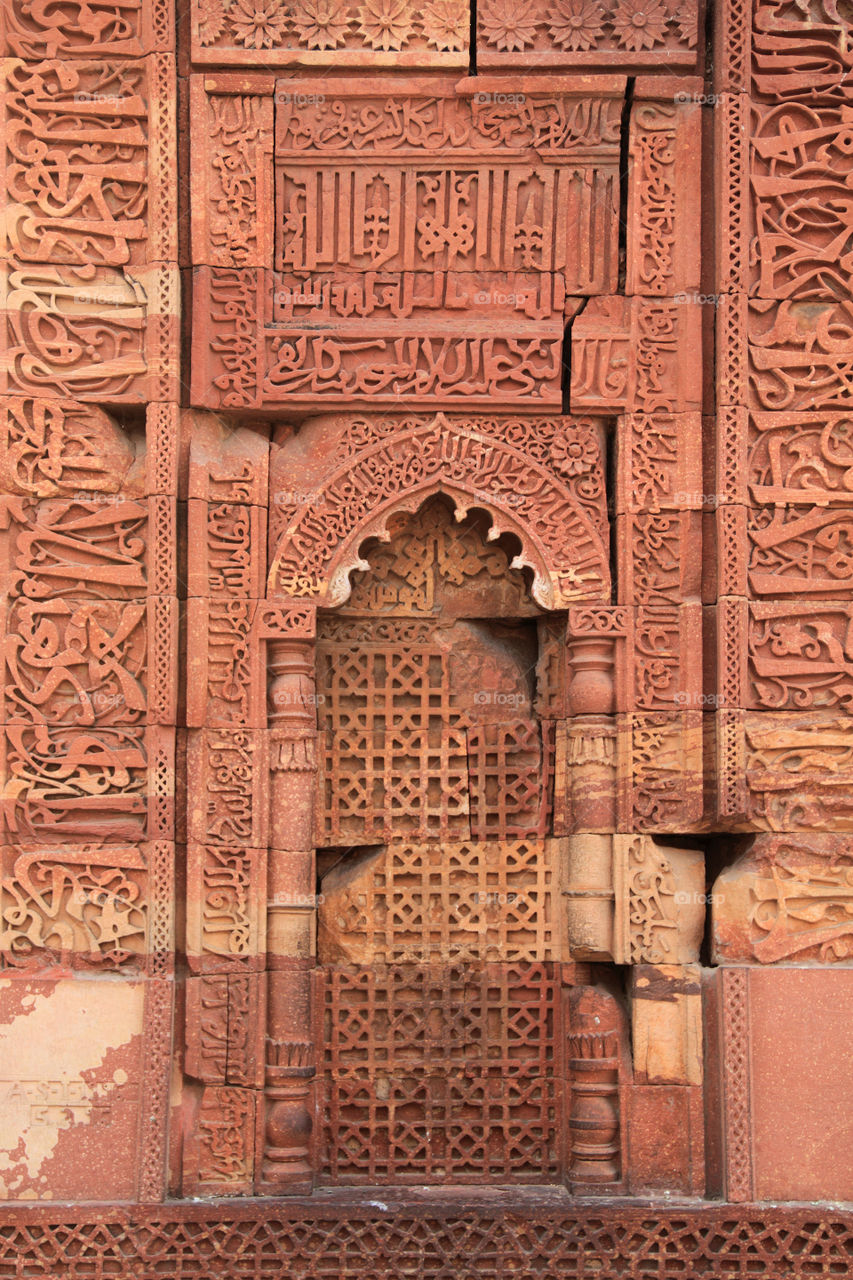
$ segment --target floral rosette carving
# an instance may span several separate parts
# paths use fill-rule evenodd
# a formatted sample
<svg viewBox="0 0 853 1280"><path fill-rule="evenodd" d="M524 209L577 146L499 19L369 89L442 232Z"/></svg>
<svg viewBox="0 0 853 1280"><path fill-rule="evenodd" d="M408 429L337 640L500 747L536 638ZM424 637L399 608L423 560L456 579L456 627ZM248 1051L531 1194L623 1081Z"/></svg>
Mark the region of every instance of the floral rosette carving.
<svg viewBox="0 0 853 1280"><path fill-rule="evenodd" d="M591 50L600 38L603 30L604 8L592 0L564 0L549 11L549 31L555 43L562 49L581 50Z"/></svg>
<svg viewBox="0 0 853 1280"><path fill-rule="evenodd" d="M554 438L551 448L551 461L557 471L567 477L577 477L587 475L595 469L600 460L600 449L597 442L589 431L578 427L564 428Z"/></svg>
<svg viewBox="0 0 853 1280"><path fill-rule="evenodd" d="M227 7L227 17L236 41L246 48L258 50L271 49L280 44L290 25L287 11L282 0L233 0Z"/></svg>
<svg viewBox="0 0 853 1280"><path fill-rule="evenodd" d="M349 18L346 5L339 0L305 0L293 17L294 27L299 43L310 49L323 50L332 50L344 44L349 30Z"/></svg>
<svg viewBox="0 0 853 1280"><path fill-rule="evenodd" d="M485 35L487 42L502 51L510 52L521 51L535 43L538 16L534 0L524 0L520 3L515 0L493 0L480 16L480 26Z"/></svg>
<svg viewBox="0 0 853 1280"><path fill-rule="evenodd" d="M411 47L442 53L463 53L468 46L470 19L468 7L462 0L428 0L416 11L403 0L365 0L358 5L341 0L299 0L299 4L289 5L283 0L195 0L196 37L201 48L232 48L237 52L270 52L302 49L319 54L344 49L362 49L367 53L395 53Z"/></svg>
<svg viewBox="0 0 853 1280"><path fill-rule="evenodd" d="M502 53L521 52L526 49L550 47L570 55L583 55L602 50L611 50L627 54L647 54L663 47L679 46L688 50L696 48L698 27L696 6L689 3L673 3L666 0L612 0L609 4L595 0L553 0L548 4L533 0L487 0L478 13L478 27L485 44Z"/></svg>
<svg viewBox="0 0 853 1280"><path fill-rule="evenodd" d="M407 43L413 32L409 9L406 0L368 0L365 4L358 9L359 24L358 31L372 49L384 51L400 50Z"/></svg>
<svg viewBox="0 0 853 1280"><path fill-rule="evenodd" d="M422 7L421 14L421 29L429 47L439 51L462 51L466 47L469 37L470 22L467 9L460 6L456 0L433 0Z"/></svg>

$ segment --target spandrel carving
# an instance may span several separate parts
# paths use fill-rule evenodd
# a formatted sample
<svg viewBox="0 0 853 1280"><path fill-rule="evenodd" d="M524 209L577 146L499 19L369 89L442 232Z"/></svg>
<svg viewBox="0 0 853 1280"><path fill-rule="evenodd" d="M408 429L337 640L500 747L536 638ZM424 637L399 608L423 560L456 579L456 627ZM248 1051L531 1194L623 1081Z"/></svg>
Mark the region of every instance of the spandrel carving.
<svg viewBox="0 0 853 1280"><path fill-rule="evenodd" d="M352 589L343 608L347 613L373 615L381 613L416 616L519 616L536 612L529 600L522 571L511 567L513 556L498 543L487 544L488 529L484 521L457 523L447 505L434 500L413 517L403 514L389 520L390 541L360 552L369 568L354 571L351 576Z"/></svg>
<svg viewBox="0 0 853 1280"><path fill-rule="evenodd" d="M520 565L534 568L532 594L536 603L555 608L575 599L601 598L610 579L605 548L606 523L601 439L587 422L544 421L537 452L551 438L549 465L529 456L524 438L517 438L512 420L507 427L508 440L499 439L500 425L487 420L481 437L476 420L467 425L439 414L435 419L418 420L387 439L367 440L347 461L306 472L297 486L286 477L287 451L281 455L279 478L273 477L271 503L276 510L275 525L284 531L277 540L270 574L271 585L291 598L309 597L324 605L344 603L348 588L347 573L358 564L358 547L372 536L388 537L387 521L396 508L415 511L436 490L451 497L461 517L471 508L484 509L492 519L492 537L507 532L520 540Z"/></svg>

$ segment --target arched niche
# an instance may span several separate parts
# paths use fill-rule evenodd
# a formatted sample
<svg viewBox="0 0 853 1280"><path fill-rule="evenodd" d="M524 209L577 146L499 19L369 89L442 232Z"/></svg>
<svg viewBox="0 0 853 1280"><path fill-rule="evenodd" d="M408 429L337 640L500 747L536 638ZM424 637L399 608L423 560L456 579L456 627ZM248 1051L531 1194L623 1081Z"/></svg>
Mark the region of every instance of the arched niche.
<svg viewBox="0 0 853 1280"><path fill-rule="evenodd" d="M362 845L375 839L542 836L548 827L553 779L553 724L542 722L538 682L542 611L529 594L533 574L516 553L519 537L506 533L496 535L486 512L474 509L464 518L440 490L412 510L397 508L385 528L386 537L363 540L355 567L347 571L345 602L318 612L315 657L318 725L321 741L319 845Z"/></svg>
<svg viewBox="0 0 853 1280"><path fill-rule="evenodd" d="M279 1131L302 1065L337 1051L328 1039L310 1044L320 999L333 1023L337 991L347 1007L346 980L315 953L316 912L295 903L297 883L322 890L322 877L340 851L421 841L442 852L454 847L470 881L486 893L497 863L513 863L523 878L555 884L551 831L556 722L563 716L566 610L575 603L607 604L611 598L602 434L594 424L563 419L436 418L313 420L282 442L281 465L270 467L271 553L265 619L281 614L281 631L266 630L270 680L271 844L268 866L267 935L271 964L268 1036L282 1046L277 1078L269 1088L268 1168L296 1165L307 1175L310 1158L290 1118L286 1142ZM504 555L501 571L519 586L492 601L484 591L470 612L396 606L384 613L359 598L361 579L376 574L382 556L407 522L438 504L458 531L477 528L483 556ZM560 946L544 916L541 930L528 938L526 921L505 929L494 953L522 966L521 984L553 1028L566 980ZM518 1157L529 1180L563 1176L564 1118L550 1127L556 1097L545 1092L542 1125L548 1130L546 1155L537 1147ZM428 707L423 716L409 715L399 742L385 750L382 735L395 718L394 700L383 695L396 658L403 668L400 703ZM530 685L520 706L500 700L475 702L476 690L499 695L520 690L514 673L527 667ZM479 1180L512 1180L520 1167L496 1159L472 1170ZM453 663L480 638L475 684L453 674ZM335 699L349 700L339 750L327 713ZM347 1181L357 1174L332 1159L315 1170L321 1181ZM502 625L534 637L526 659L514 664L501 647L524 651L524 640L496 633ZM484 1029L518 998L521 1011L529 1000L507 990L489 1011ZM383 716L367 714L381 669ZM368 962L357 982L382 982ZM324 650L338 646L329 665L334 678L323 675ZM338 813L328 816L323 794L338 797ZM410 1174L421 1180L438 1169L411 1167ZM430 672L427 696L417 686L420 672ZM483 952L475 964L505 962ZM505 978L515 992L515 969ZM615 1168L606 1180L618 1187ZM361 752L373 762L362 769Z"/></svg>
<svg viewBox="0 0 853 1280"><path fill-rule="evenodd" d="M278 506L267 593L269 601L310 601L324 609L344 603L351 571L365 566L358 551L367 538L387 539L389 521L397 511L416 511L431 495L445 494L461 522L474 507L488 512L492 539L511 532L521 545L516 564L532 571L532 598L545 610L563 610L573 603L610 601L610 575L602 437L594 424L561 419L508 424L500 420L478 419L454 422L441 413L433 419L407 420L391 433L360 433L349 448L310 472L311 484L285 491L282 503L274 491L270 501ZM537 436L537 427L549 442L545 458Z"/></svg>

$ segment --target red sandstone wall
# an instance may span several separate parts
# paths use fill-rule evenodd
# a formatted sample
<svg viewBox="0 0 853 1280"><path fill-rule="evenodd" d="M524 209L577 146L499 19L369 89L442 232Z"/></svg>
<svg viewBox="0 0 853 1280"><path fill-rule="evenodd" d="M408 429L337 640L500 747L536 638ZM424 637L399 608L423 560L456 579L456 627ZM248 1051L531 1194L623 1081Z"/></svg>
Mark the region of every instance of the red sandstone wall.
<svg viewBox="0 0 853 1280"><path fill-rule="evenodd" d="M4 596L2 932L2 1183L10 1200L126 1200L159 1198L164 1192L175 981L175 749L180 611L177 578L177 441L180 392L175 47L172 10L167 6L63 6L53 11L10 3L3 10L4 351L2 381L3 592Z"/></svg>
<svg viewBox="0 0 853 1280"><path fill-rule="evenodd" d="M467 5L195 2L176 35L171 8L140 3L42 6L5 0L4 29L5 352L0 393L4 632L0 1022L0 1181L8 1201L155 1202L171 1198L307 1194L319 1186L476 1182L562 1185L574 1196L661 1195L749 1200L851 1199L846 1026L850 1009L850 575L848 25L826 0L795 6L575 0L479 3L473 49Z"/></svg>

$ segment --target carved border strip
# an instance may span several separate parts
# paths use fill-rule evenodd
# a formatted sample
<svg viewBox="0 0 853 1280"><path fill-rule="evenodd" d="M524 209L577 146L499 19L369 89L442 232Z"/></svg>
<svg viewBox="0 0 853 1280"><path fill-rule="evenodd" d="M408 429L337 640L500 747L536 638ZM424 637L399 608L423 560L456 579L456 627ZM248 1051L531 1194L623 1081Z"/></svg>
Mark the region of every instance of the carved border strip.
<svg viewBox="0 0 853 1280"><path fill-rule="evenodd" d="M748 89L751 58L751 38L752 0L716 0L712 10L714 27L713 42L714 87L716 91L744 91Z"/></svg>
<svg viewBox="0 0 853 1280"><path fill-rule="evenodd" d="M148 171L149 193L148 228L148 262L176 263L178 256L177 233L178 212L177 207L178 175L177 158L177 128L175 108L177 89L175 55L158 52L148 58L147 63L150 90L148 123L149 127Z"/></svg>
<svg viewBox="0 0 853 1280"><path fill-rule="evenodd" d="M735 1202L746 1202L752 1200L754 1191L751 1132L748 972L744 969L723 969L721 973L723 998L722 1017L723 1044L724 1106L726 1189L729 1197Z"/></svg>
<svg viewBox="0 0 853 1280"><path fill-rule="evenodd" d="M145 1055L140 1108L140 1164L138 1194L142 1203L162 1201L165 1193L168 1147L168 1116L172 1038L174 983L168 979L159 977L149 980L144 1000Z"/></svg>
<svg viewBox="0 0 853 1280"><path fill-rule="evenodd" d="M380 1206L367 1195L328 1196L322 1208L304 1198L262 1207L214 1201L159 1210L81 1212L19 1209L0 1218L0 1278L9 1280L25 1273L33 1279L86 1280L108 1274L116 1280L154 1280L167 1274L178 1280L204 1280L235 1275L235 1267L254 1280L273 1280L285 1274L320 1280L354 1271L377 1277L399 1276L403 1258L426 1280L436 1280L453 1272L493 1280L514 1272L571 1280L600 1273L599 1260L607 1258L607 1275L638 1279L650 1273L641 1259L653 1260L655 1276L750 1275L776 1280L781 1275L801 1276L804 1257L815 1275L831 1275L853 1249L853 1212L815 1208L712 1206L629 1206L611 1201L572 1206L567 1197L525 1193L519 1188L513 1196L513 1212L471 1194L463 1211L450 1197L436 1196L415 1205L403 1205L385 1193Z"/></svg>

